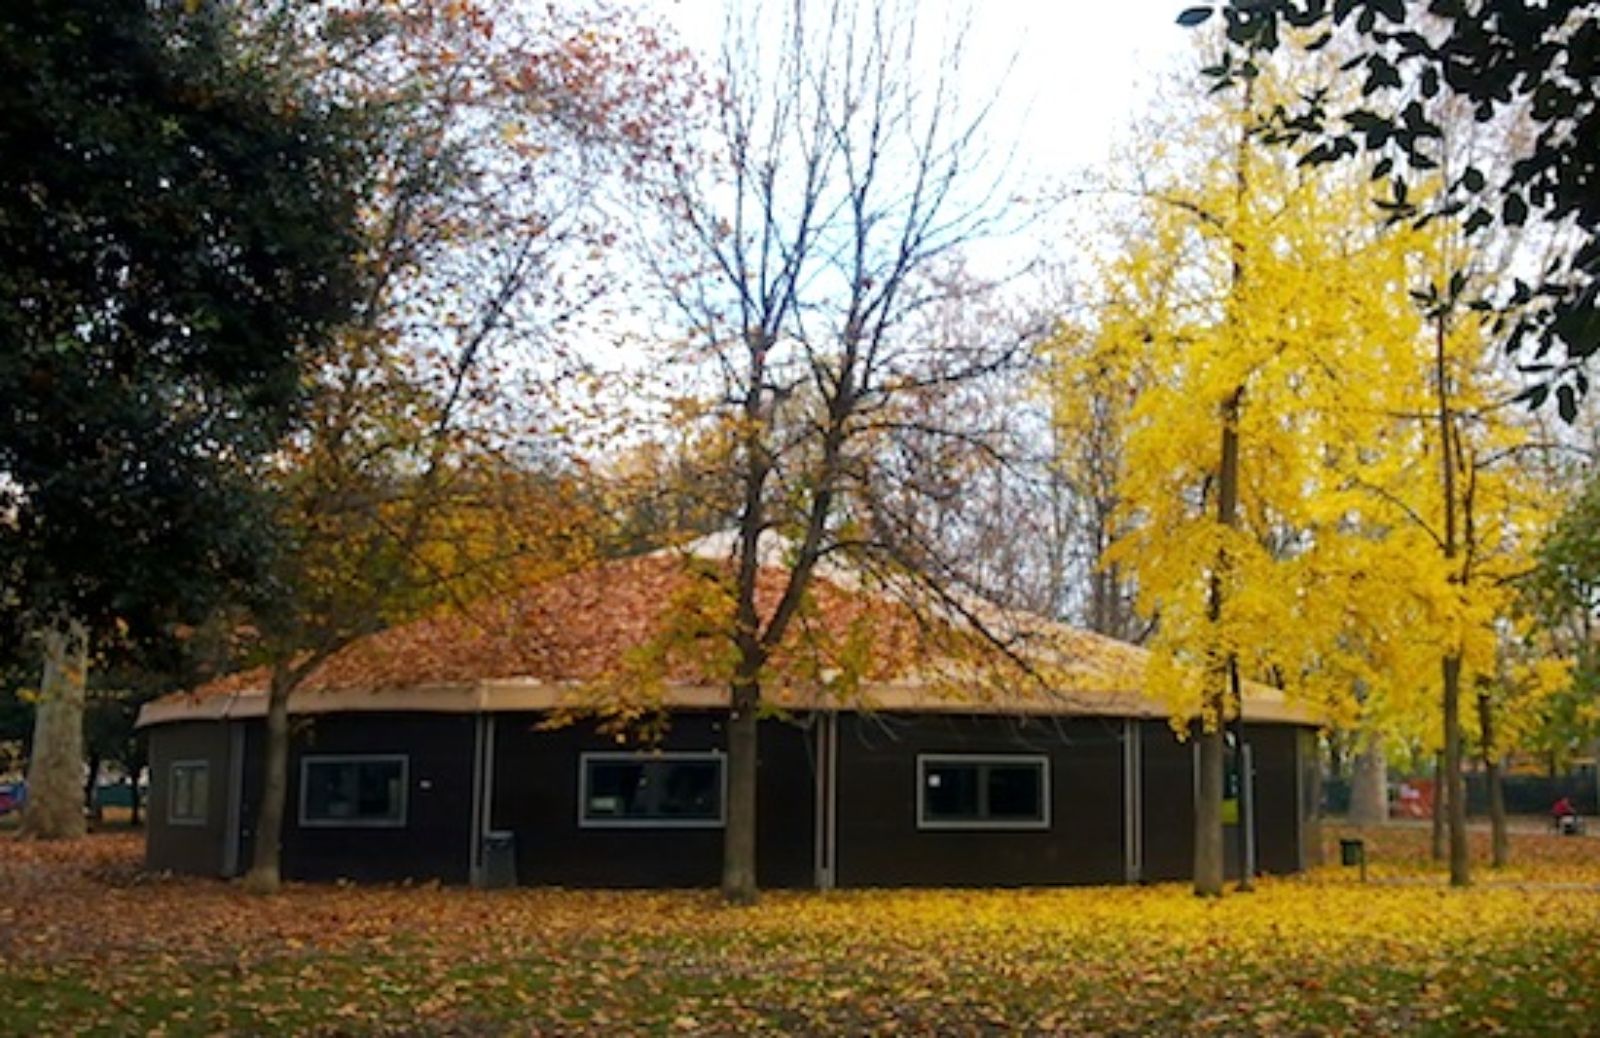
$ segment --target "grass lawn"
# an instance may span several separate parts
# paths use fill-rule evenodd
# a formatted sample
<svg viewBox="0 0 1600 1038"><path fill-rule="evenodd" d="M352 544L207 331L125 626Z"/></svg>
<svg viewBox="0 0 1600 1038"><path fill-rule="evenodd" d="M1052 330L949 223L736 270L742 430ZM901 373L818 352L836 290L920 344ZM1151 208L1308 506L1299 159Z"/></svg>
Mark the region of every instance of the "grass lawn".
<svg viewBox="0 0 1600 1038"><path fill-rule="evenodd" d="M704 892L477 891L428 887L291 886L281 897L253 900L224 882L142 875L138 836L106 833L70 845L38 846L0 834L0 1033L26 1035L76 1032L162 1034L844 1033L1299 1034L1600 1034L1600 839L1518 835L1512 851L1521 863L1503 876L1482 868L1478 889L1450 892L1425 858L1426 830L1388 829L1369 834L1373 882L1363 887L1335 864L1302 878L1264 881L1256 893L1202 903L1180 886L1006 891L897 891L768 894L756 909L728 910Z"/></svg>

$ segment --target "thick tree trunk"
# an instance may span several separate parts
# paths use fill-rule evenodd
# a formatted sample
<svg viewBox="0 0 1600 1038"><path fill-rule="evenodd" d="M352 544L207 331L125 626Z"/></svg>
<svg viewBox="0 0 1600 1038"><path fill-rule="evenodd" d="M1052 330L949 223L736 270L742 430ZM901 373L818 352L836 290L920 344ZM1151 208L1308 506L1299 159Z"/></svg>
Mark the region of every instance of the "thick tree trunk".
<svg viewBox="0 0 1600 1038"><path fill-rule="evenodd" d="M20 834L39 839L66 839L80 837L86 832L81 784L84 764L83 724L88 654L88 635L85 626L75 619L67 621L64 628L53 626L42 633L45 658L27 778L28 790Z"/></svg>
<svg viewBox="0 0 1600 1038"><path fill-rule="evenodd" d="M1453 887L1470 885L1470 865L1468 849L1464 788L1462 772L1462 744L1460 718L1460 680L1462 660L1459 654L1452 654L1443 658L1445 766L1444 785L1448 790L1448 831L1450 882Z"/></svg>
<svg viewBox="0 0 1600 1038"><path fill-rule="evenodd" d="M1213 730L1201 730L1197 737L1199 760L1198 786L1195 807L1196 828L1195 833L1194 891L1197 896L1215 897L1222 895L1224 882L1223 867L1224 850L1222 811L1225 743L1220 720Z"/></svg>
<svg viewBox="0 0 1600 1038"><path fill-rule="evenodd" d="M1486 693L1480 691L1477 698L1482 749L1482 760L1485 771L1491 827L1491 866L1497 869L1505 866L1509 859L1509 845L1505 804L1499 755L1495 737L1492 701Z"/></svg>
<svg viewBox="0 0 1600 1038"><path fill-rule="evenodd" d="M243 881L243 888L250 893L275 894L281 887L281 840L286 800L289 745L288 699L294 684L291 668L285 663L274 664L271 676L267 709L264 778L256 819L252 864Z"/></svg>
<svg viewBox="0 0 1600 1038"><path fill-rule="evenodd" d="M1379 825L1388 820L1388 784L1387 761L1381 741L1376 738L1368 738L1354 760L1351 781L1351 795L1348 820L1352 825L1365 826Z"/></svg>
<svg viewBox="0 0 1600 1038"><path fill-rule="evenodd" d="M756 857L758 727L759 685L740 683L733 686L728 728L728 796L723 865L722 892L729 904L751 905L757 900Z"/></svg>

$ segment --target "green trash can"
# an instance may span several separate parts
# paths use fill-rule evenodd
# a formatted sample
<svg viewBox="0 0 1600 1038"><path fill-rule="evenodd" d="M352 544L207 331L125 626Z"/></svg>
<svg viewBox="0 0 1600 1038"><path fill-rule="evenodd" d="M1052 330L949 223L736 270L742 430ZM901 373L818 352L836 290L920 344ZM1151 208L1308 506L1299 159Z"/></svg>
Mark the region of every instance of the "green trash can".
<svg viewBox="0 0 1600 1038"><path fill-rule="evenodd" d="M1341 864L1345 866L1355 866L1364 862L1364 841L1360 839L1340 839Z"/></svg>

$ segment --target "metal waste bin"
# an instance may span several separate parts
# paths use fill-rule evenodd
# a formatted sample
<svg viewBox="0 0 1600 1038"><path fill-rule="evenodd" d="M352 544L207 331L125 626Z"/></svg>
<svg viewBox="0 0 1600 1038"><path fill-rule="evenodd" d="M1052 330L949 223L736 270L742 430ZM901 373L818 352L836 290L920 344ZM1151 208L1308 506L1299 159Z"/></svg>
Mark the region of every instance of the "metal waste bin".
<svg viewBox="0 0 1600 1038"><path fill-rule="evenodd" d="M514 833L510 831L491 831L485 834L483 841L483 857L482 886L489 889L497 889L513 887L517 884Z"/></svg>
<svg viewBox="0 0 1600 1038"><path fill-rule="evenodd" d="M1346 838L1340 840L1340 846L1341 864L1345 866L1359 866L1359 875L1361 882L1365 883L1367 879L1367 864L1364 841L1360 839L1350 839Z"/></svg>

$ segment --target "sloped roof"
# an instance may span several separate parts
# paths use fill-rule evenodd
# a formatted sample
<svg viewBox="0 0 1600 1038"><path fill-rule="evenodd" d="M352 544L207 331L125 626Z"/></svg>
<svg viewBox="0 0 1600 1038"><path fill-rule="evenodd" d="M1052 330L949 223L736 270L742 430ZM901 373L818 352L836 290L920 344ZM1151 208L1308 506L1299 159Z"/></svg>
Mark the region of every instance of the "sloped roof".
<svg viewBox="0 0 1600 1038"><path fill-rule="evenodd" d="M530 587L517 595L397 626L353 643L319 666L290 698L292 713L414 710L444 712L576 709L613 697L637 697L642 704L681 708L726 706L731 651L725 638L727 562L716 543L704 543L687 552L664 552L604 563ZM975 651L974 636L862 584L836 567L816 576L808 604L775 656L763 694L777 705L799 709L868 709L1167 717L1168 707L1140 691L1145 651L1110 638L1024 614L992 609L986 619L1013 641L1009 655ZM265 711L267 671L258 667L155 700L140 710L140 727L176 721L261 716ZM1255 685L1246 694L1247 719L1315 724L1316 719L1274 690ZM775 564L761 567L757 605L765 615L775 608L787 575Z"/></svg>

